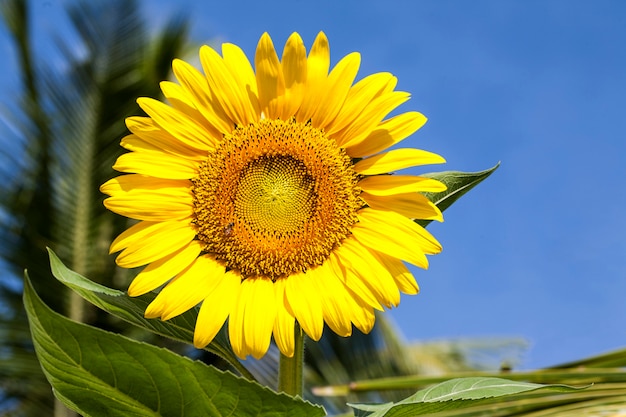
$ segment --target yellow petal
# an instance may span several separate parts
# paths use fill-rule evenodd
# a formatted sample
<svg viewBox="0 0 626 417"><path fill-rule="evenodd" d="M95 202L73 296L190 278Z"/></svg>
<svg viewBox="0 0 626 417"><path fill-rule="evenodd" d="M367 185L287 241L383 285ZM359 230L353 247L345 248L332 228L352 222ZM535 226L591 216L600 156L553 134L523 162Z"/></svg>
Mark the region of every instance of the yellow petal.
<svg viewBox="0 0 626 417"><path fill-rule="evenodd" d="M384 88L394 76L389 73L377 73L368 76L357 82L350 90L342 107L340 112L334 120L327 126L326 131L329 136L332 136L354 122L361 113L374 98L380 95Z"/></svg>
<svg viewBox="0 0 626 417"><path fill-rule="evenodd" d="M317 108L312 117L312 121L313 125L319 128L325 128L337 116L343 105L356 76L360 65L360 54L356 53L351 53L340 60L328 76L327 85L325 89L325 96L321 98Z"/></svg>
<svg viewBox="0 0 626 417"><path fill-rule="evenodd" d="M231 312L229 323L229 335L233 350L238 357L244 359L249 353L258 359L266 353L270 342L276 316L276 308L275 295L272 281L266 278L248 278L242 281L239 294L235 308Z"/></svg>
<svg viewBox="0 0 626 417"><path fill-rule="evenodd" d="M383 311L381 303L366 281L363 280L352 265L355 262L358 268L360 264L358 259L354 259L353 253L349 251L343 245L332 252L329 259L334 272L346 287L365 303L375 309Z"/></svg>
<svg viewBox="0 0 626 417"><path fill-rule="evenodd" d="M222 54L226 64L233 74L245 89L251 91L256 97L258 92L255 74L250 62L241 48L236 45L229 43L222 44Z"/></svg>
<svg viewBox="0 0 626 417"><path fill-rule="evenodd" d="M241 277L232 271L228 271L220 279L213 291L208 294L202 303L197 319L194 335L194 339L193 343L196 348L202 348L210 343L222 327L238 297L241 284Z"/></svg>
<svg viewBox="0 0 626 417"><path fill-rule="evenodd" d="M171 81L161 81L159 85L164 96L173 107L189 115L194 114L199 117L193 117L197 121L201 121L203 118L200 112L195 107L194 103L181 85L175 83Z"/></svg>
<svg viewBox="0 0 626 417"><path fill-rule="evenodd" d="M327 75L330 67L330 49L328 40L324 32L319 32L311 48L308 58L308 62L307 64L310 69L313 69L312 73L315 74L313 78L315 78Z"/></svg>
<svg viewBox="0 0 626 417"><path fill-rule="evenodd" d="M206 151L201 151L185 144L158 126L151 118L134 116L126 119L126 125L130 131L135 134L127 136L122 140L122 146L130 150L136 151L138 149L130 147L129 145L141 148L147 150L157 150L192 159L206 159Z"/></svg>
<svg viewBox="0 0 626 417"><path fill-rule="evenodd" d="M121 172L134 173L165 179L190 179L198 175L198 170L199 162L162 153L132 152L121 155L113 166L114 169Z"/></svg>
<svg viewBox="0 0 626 417"><path fill-rule="evenodd" d="M403 260L425 269L428 267L428 262L424 254L435 254L441 252L441 246L433 236L422 227L405 217L395 212L374 210L369 207L358 211L359 222L353 226L352 231L354 237L362 244L372 249Z"/></svg>
<svg viewBox="0 0 626 417"><path fill-rule="evenodd" d="M159 101L145 97L137 98L138 105L162 128L173 136L187 145L202 151L209 151L214 149L214 138L201 126L192 119L180 111L169 106Z"/></svg>
<svg viewBox="0 0 626 417"><path fill-rule="evenodd" d="M414 193L398 194L386 196L378 196L370 194L366 192L362 192L360 196L370 207L376 210L381 210L394 211L411 219L418 219L443 221L443 215L438 207L422 194L416 192Z"/></svg>
<svg viewBox="0 0 626 417"><path fill-rule="evenodd" d="M370 102L360 115L356 118L354 122L336 135L338 139L338 145L347 149L365 140L371 133L374 129L378 128L382 120L394 109L408 100L410 96L407 92L394 91L376 98Z"/></svg>
<svg viewBox="0 0 626 417"><path fill-rule="evenodd" d="M324 320L331 329L337 334L344 337L351 335L352 331L352 327L350 319L353 313L349 310L348 297L345 286L334 273L328 261L320 266L312 269L308 272L313 275L313 280L321 297Z"/></svg>
<svg viewBox="0 0 626 417"><path fill-rule="evenodd" d="M390 273L399 289L404 293L412 295L419 293L419 287L412 274L406 267L402 261L396 258L388 256L383 253L372 250L373 255L379 260Z"/></svg>
<svg viewBox="0 0 626 417"><path fill-rule="evenodd" d="M120 144L123 148L130 151L139 152L162 152L162 150L152 144L142 140L137 135L133 134L128 134L121 139Z"/></svg>
<svg viewBox="0 0 626 417"><path fill-rule="evenodd" d="M267 33L264 33L259 41L256 52L255 59L256 77L259 94L259 101L261 110L269 119L278 118L282 113L281 102L279 98L283 96L285 91L285 82L281 65L278 59L274 46L270 37Z"/></svg>
<svg viewBox="0 0 626 417"><path fill-rule="evenodd" d="M204 75L194 67L182 60L175 59L172 64L172 69L176 77L181 84L189 98L197 109L214 129L222 133L230 133L234 127L234 123L226 114L224 110L214 96Z"/></svg>
<svg viewBox="0 0 626 417"><path fill-rule="evenodd" d="M444 163L445 159L438 155L433 153L418 149L408 148L404 149L396 149L364 159L355 164L353 168L358 173L362 175L373 175L387 173L415 166L423 165Z"/></svg>
<svg viewBox="0 0 626 417"><path fill-rule="evenodd" d="M295 115L299 108L303 98L307 76L307 67L306 50L303 42L298 33L293 33L286 42L283 52L281 64L285 83L285 89L284 100L281 119L286 120Z"/></svg>
<svg viewBox="0 0 626 417"><path fill-rule="evenodd" d="M110 254L117 252L127 247L135 242L139 242L147 236L155 232L160 226L163 222L155 222L141 221L133 225L116 237L110 246L109 253Z"/></svg>
<svg viewBox="0 0 626 417"><path fill-rule="evenodd" d="M140 220L157 221L182 220L190 217L193 213L193 197L190 189L191 183L187 180L174 180L153 178L135 174L128 174L111 179L100 187L100 192L112 196L104 200L104 205L110 210L127 217Z"/></svg>
<svg viewBox="0 0 626 417"><path fill-rule="evenodd" d="M194 240L179 250L171 254L151 263L142 270L133 280L128 289L128 294L133 297L141 295L153 290L168 281L190 265L198 256L204 246L198 241Z"/></svg>
<svg viewBox="0 0 626 417"><path fill-rule="evenodd" d="M241 285L241 296L246 304L245 310L244 335L244 339L251 355L257 359L261 358L267 351L269 347L277 311L276 304L274 285L271 279L263 278L246 278Z"/></svg>
<svg viewBox="0 0 626 417"><path fill-rule="evenodd" d="M373 309L359 298L357 297L348 297L348 308L352 311L351 320L355 327L365 334L369 333L372 329L375 323L375 315Z"/></svg>
<svg viewBox="0 0 626 417"><path fill-rule="evenodd" d="M275 342L282 354L288 357L293 357L295 346L295 337L294 333L295 323L295 317L289 313L286 306L287 302L285 293L286 279L279 279L274 282L275 296L277 308L277 312L274 325L273 332Z"/></svg>
<svg viewBox="0 0 626 417"><path fill-rule="evenodd" d="M383 87L379 94L378 94L374 97L379 97L387 94L391 92L393 92L397 85L398 80L396 76L392 76Z"/></svg>
<svg viewBox="0 0 626 417"><path fill-rule="evenodd" d="M192 98L181 85L175 83L170 81L162 81L160 84L161 89L168 102L172 105L172 107L184 113L207 131L207 135L212 141L213 148L221 140L222 134L214 125L209 122L201 112L197 110L196 105Z"/></svg>
<svg viewBox="0 0 626 417"><path fill-rule="evenodd" d="M240 285L236 300L231 310L228 323L229 340L234 353L241 359L245 359L249 354L244 334L245 316L245 309L247 305L241 290L243 285Z"/></svg>
<svg viewBox="0 0 626 417"><path fill-rule="evenodd" d="M446 190L446 186L439 181L432 179L423 177L408 175L380 175L363 178L358 184L362 190L370 194L378 196L386 196L398 194L402 194L416 192L440 192Z"/></svg>
<svg viewBox="0 0 626 417"><path fill-rule="evenodd" d="M375 321L375 316L373 307L366 302L348 287L344 285L344 290L347 295L345 299L344 311L348 314L351 322L363 333L369 333L373 328ZM380 303L378 303L381 310Z"/></svg>
<svg viewBox="0 0 626 417"><path fill-rule="evenodd" d="M349 254L350 263L353 270L373 293L378 301L389 308L399 305L400 299L400 295L392 276L367 248L355 239L344 239L343 245Z"/></svg>
<svg viewBox="0 0 626 417"><path fill-rule="evenodd" d="M260 113L260 107L258 99L258 90L256 82L256 77L253 69L243 50L234 44L227 43L222 45L222 55L225 63L233 76L237 81L248 98L254 110L257 120Z"/></svg>
<svg viewBox="0 0 626 417"><path fill-rule="evenodd" d="M178 189L189 190L192 182L185 180L157 179L135 174L129 174L116 177L104 183L100 188L101 192L110 196L114 196L119 194L128 193L138 190L141 191L156 191L164 189L171 191Z"/></svg>
<svg viewBox="0 0 626 417"><path fill-rule="evenodd" d="M171 254L179 250L191 242L195 236L196 232L189 221L172 221L168 222L142 222L135 225L130 228L115 239L111 246L111 252L115 252L126 247L117 257L116 262L119 266L127 268L132 268L148 264Z"/></svg>
<svg viewBox="0 0 626 417"><path fill-rule="evenodd" d="M192 206L187 203L192 201L188 195L175 189L169 195L164 189L160 192L144 192L140 191L113 196L104 200L104 206L108 209L116 213L136 220L157 221L164 221L190 219L193 212Z"/></svg>
<svg viewBox="0 0 626 417"><path fill-rule="evenodd" d="M157 143L153 141L147 141L134 134L129 134L121 139L120 144L122 147L130 151L140 153L158 153L177 156L186 159L197 161L205 159L207 156L202 156L195 150L188 148L190 152L186 154L180 152L176 149L168 147L162 147Z"/></svg>
<svg viewBox="0 0 626 417"><path fill-rule="evenodd" d="M153 301L146 309L145 316L151 318L155 317L156 312L161 316L162 320L168 320L181 314L197 305L208 296L223 278L225 271L224 265L208 255L204 255L199 257L187 268L180 273L164 287Z"/></svg>
<svg viewBox="0 0 626 417"><path fill-rule="evenodd" d="M326 82L330 65L330 52L328 40L324 33L320 32L316 38L308 56L307 63L307 79L305 89L306 93L296 117L297 122L305 122L311 119L319 104L321 98L326 90Z"/></svg>
<svg viewBox="0 0 626 417"><path fill-rule="evenodd" d="M425 116L417 112L408 112L393 117L381 123L363 139L358 141L352 141L351 145L346 147L346 151L350 156L359 158L375 154L401 141L414 133L424 125L427 120Z"/></svg>
<svg viewBox="0 0 626 417"><path fill-rule="evenodd" d="M308 273L297 273L287 277L286 294L288 310L298 321L303 329L312 339L317 341L321 338L324 323L321 297L310 274Z"/></svg>
<svg viewBox="0 0 626 417"><path fill-rule="evenodd" d="M237 79L233 77L228 67L220 55L209 46L205 45L200 48L200 60L211 90L214 96L224 110L230 120L241 126L257 121L258 116L243 85L239 84Z"/></svg>
<svg viewBox="0 0 626 417"><path fill-rule="evenodd" d="M372 305L366 301L349 287L345 283L346 279L345 266L339 265L339 257L332 253L328 261L331 270L334 274L336 279L339 279L341 285L346 296L343 299L344 304L343 309L344 313L354 325L363 333L369 333L374 325L375 317ZM371 291L367 290L368 297L371 297L377 309L383 310L380 303L376 300ZM353 273L349 273L353 275L353 279L358 279ZM336 271L340 271L338 275Z"/></svg>
<svg viewBox="0 0 626 417"><path fill-rule="evenodd" d="M170 231L170 233L164 232L154 239L146 240L146 244L151 244L153 248L142 247L138 248L134 246L129 247L121 252L116 259L117 265L126 268L133 268L145 265L158 260L174 252L179 250L190 241L190 232L186 235L181 233L181 231ZM170 239L166 242L158 239ZM183 232L188 232L188 230L183 230Z"/></svg>

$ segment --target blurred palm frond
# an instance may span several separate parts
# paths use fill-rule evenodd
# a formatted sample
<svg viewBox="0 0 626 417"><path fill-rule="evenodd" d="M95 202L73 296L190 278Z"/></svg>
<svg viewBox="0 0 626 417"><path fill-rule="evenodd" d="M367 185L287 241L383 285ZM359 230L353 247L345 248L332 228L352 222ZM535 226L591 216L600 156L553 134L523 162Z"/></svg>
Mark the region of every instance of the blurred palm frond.
<svg viewBox="0 0 626 417"><path fill-rule="evenodd" d="M30 36L36 28L31 26L29 3L23 0L4 0L1 4L2 17L14 43L18 59L22 93L16 97L3 97L3 108L0 113L2 176L0 210L0 341L0 409L22 416L52 415L53 401L51 390L35 358L21 299L23 270L27 269L39 294L55 309L82 321L88 321L106 328L124 330L124 326L72 296L50 274L46 247L51 247L74 269L108 286L125 285L127 280L107 255L109 242L126 227L125 220L105 210L97 187L114 175L111 167L121 151L119 141L126 133L124 117L140 113L134 101L140 96L159 96L159 82L169 77L171 61L182 54L187 46L187 19L179 15L152 36L142 18L136 1L77 1L68 6L67 15L76 39L60 39L56 33L43 35L55 40L55 49L39 55Z"/></svg>

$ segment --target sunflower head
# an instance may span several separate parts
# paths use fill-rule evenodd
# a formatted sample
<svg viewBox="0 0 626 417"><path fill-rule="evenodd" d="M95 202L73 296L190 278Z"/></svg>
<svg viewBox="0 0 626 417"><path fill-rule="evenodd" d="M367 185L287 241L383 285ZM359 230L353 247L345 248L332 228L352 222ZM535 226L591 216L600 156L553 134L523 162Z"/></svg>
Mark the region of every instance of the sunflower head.
<svg viewBox="0 0 626 417"><path fill-rule="evenodd" d="M331 69L329 46L325 35L320 32L308 54L300 36L294 33L288 40L279 59L269 35L264 34L259 41L253 67L241 49L229 43L222 46L221 55L206 45L199 50L203 73L179 59L172 64L177 81L160 84L168 104L144 97L137 101L148 117L129 117L126 122L131 133L121 141L128 151L113 166L123 174L102 185L107 209L139 221L113 241L110 252L121 251L116 260L120 266L130 268L145 266L130 285L129 294L134 297L164 286L144 314L166 320L200 304L194 337L196 347L207 346L227 320L231 344L238 357L263 356L273 337L282 354L293 355L295 320L314 341L320 338L325 324L338 335L349 336L354 327L369 333L374 323L374 311L398 305L401 293L417 294L418 286L404 262L427 268L426 255L440 252L441 246L415 219L443 220L440 210L419 192L443 191L446 187L436 180L410 175L389 175L394 171L418 165L445 162L439 155L416 149L390 148L419 129L427 120L419 112L408 112L386 119L390 112L409 98L407 93L395 91L396 78L387 73L373 74L355 82L360 62L359 53L348 54Z"/></svg>

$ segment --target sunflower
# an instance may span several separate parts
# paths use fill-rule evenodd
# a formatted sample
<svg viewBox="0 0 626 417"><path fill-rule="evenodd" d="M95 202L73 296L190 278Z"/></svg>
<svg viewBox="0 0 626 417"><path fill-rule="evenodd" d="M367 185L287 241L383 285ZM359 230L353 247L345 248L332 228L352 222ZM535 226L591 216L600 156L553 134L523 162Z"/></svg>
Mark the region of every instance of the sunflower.
<svg viewBox="0 0 626 417"><path fill-rule="evenodd" d="M399 305L400 293L417 294L418 286L403 261L427 269L426 255L441 252L439 242L413 219L443 220L440 210L419 192L442 192L446 186L435 180L413 175L388 175L392 171L420 165L445 162L441 156L409 147L384 151L420 129L427 119L419 112L408 112L384 119L392 110L409 99L409 93L394 91L397 79L389 73L377 73L354 82L361 62L359 53L348 54L330 70L329 43L323 32L317 36L308 54L298 33L289 36L280 59L267 32L259 39L253 68L240 47L224 43L221 55L207 45L199 49L203 73L180 59L171 65L178 83L163 81L160 86L169 105L148 97L137 100L147 117L129 117L125 122L131 133L120 141L126 150L113 167L124 174L101 185L108 210L139 221L112 241L110 253L121 251L115 262L125 268L145 267L131 283L127 293L135 297L164 286L145 312L145 317L167 320L201 304L194 332L194 345L199 348L208 345L227 320L230 343L237 357L261 357L267 352L272 336L280 351L288 357L293 355L295 322L312 340L319 340L325 324L340 336L349 336L354 327L367 334L375 322L374 311Z"/></svg>

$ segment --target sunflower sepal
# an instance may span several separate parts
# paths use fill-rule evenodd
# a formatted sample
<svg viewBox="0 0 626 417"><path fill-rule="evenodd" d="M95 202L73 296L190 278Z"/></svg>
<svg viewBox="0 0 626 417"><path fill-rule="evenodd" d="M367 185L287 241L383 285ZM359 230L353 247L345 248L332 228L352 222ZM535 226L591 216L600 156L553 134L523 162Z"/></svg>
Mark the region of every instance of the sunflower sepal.
<svg viewBox="0 0 626 417"><path fill-rule="evenodd" d="M193 308L178 316L166 321L148 319L143 316L146 308L155 298L156 294L151 292L138 297L130 297L127 293L101 285L67 268L52 249L48 249L52 274L59 281L78 294L87 301L99 308L127 322L156 334L189 344L193 343L194 328L198 313L198 308ZM253 376L237 358L231 349L225 325L204 349L222 358L247 379L254 380Z"/></svg>
<svg viewBox="0 0 626 417"><path fill-rule="evenodd" d="M226 410L232 415L256 415L270 412L276 417L296 415L307 417L326 416L323 407L312 404L299 398L277 393L257 383L164 349L84 324L75 322L52 310L38 297L26 273L24 289L24 303L29 321L35 349L42 367L58 399L70 409L86 416L169 416L173 417L215 415L217 410Z"/></svg>

